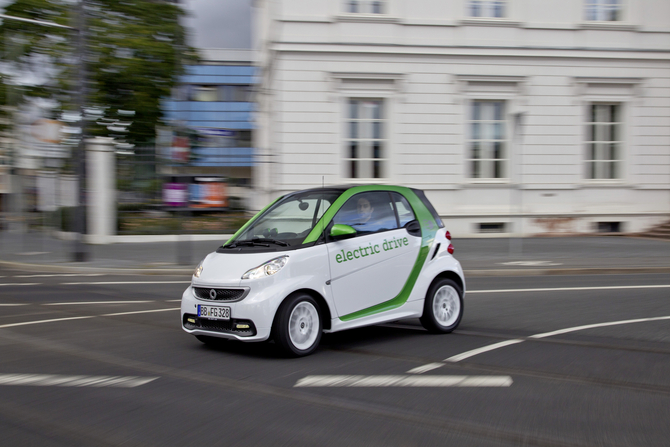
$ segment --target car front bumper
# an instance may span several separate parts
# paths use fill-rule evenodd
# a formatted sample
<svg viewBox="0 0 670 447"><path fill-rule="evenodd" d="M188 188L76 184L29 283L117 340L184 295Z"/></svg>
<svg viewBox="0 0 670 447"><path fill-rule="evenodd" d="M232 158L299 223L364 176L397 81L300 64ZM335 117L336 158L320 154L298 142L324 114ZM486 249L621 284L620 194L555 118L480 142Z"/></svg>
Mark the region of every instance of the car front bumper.
<svg viewBox="0 0 670 447"><path fill-rule="evenodd" d="M270 337L272 322L272 317L266 312L259 312L259 303L255 300L246 299L236 302L202 300L195 297L191 285L183 293L181 303L181 323L183 330L190 334L246 341L264 341ZM198 304L206 306L224 306L230 308L230 319L224 320L198 317L197 308Z"/></svg>

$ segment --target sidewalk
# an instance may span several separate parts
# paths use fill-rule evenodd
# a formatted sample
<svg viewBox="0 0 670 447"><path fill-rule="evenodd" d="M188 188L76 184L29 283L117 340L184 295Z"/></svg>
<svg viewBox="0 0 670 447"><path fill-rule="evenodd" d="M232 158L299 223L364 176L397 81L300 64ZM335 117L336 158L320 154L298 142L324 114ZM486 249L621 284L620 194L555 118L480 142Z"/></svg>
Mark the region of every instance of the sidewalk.
<svg viewBox="0 0 670 447"><path fill-rule="evenodd" d="M670 240L647 239L636 237L608 236L576 236L572 237L532 237L520 239L498 238L476 238L462 239L454 238L455 256L461 263L467 276L578 274L670 273ZM193 236L184 235L171 242L133 242L104 245L87 245L89 260L85 262L71 262L74 242L61 240L43 233L13 233L0 231L0 267L43 272L88 272L162 274L190 274L199 261L228 239L229 235L213 236L213 240L198 240Z"/></svg>

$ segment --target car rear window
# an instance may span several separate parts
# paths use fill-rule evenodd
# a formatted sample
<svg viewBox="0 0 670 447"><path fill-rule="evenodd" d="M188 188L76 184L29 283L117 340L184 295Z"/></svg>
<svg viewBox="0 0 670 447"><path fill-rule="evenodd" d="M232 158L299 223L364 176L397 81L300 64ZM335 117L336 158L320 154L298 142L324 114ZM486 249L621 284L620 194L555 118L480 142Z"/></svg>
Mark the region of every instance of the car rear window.
<svg viewBox="0 0 670 447"><path fill-rule="evenodd" d="M435 209L427 198L422 190L413 189L413 191L420 199L433 216L437 224L440 228L444 228L444 224Z"/></svg>

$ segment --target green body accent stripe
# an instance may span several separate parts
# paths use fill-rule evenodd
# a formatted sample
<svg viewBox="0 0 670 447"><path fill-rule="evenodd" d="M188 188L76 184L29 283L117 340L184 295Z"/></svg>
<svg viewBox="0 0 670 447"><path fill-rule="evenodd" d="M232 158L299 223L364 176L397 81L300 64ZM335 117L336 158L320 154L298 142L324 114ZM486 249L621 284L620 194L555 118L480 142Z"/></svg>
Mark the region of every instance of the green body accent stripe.
<svg viewBox="0 0 670 447"><path fill-rule="evenodd" d="M400 292L397 296L385 302L339 317L343 321L349 321L397 308L406 303L414 287L432 246L439 226L430 212L412 190L405 187L383 186L363 186L350 189L340 196L321 219L313 231L308 236L308 240L321 224L321 231L316 235L315 240L320 234L343 204L353 195L361 192L374 191L387 191L398 192L408 200L421 226L422 234L422 244L416 260L408 278Z"/></svg>
<svg viewBox="0 0 670 447"><path fill-rule="evenodd" d="M281 196L276 199L265 207L255 215L248 221L227 241L222 245L226 245L232 242L244 231L261 215L269 208L284 196Z"/></svg>

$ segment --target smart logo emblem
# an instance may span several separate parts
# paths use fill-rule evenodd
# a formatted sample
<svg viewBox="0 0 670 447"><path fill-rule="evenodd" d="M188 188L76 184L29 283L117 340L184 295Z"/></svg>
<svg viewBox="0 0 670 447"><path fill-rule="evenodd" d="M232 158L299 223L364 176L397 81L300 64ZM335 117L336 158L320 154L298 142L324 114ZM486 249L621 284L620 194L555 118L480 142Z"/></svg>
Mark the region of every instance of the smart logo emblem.
<svg viewBox="0 0 670 447"><path fill-rule="evenodd" d="M345 252L344 250L337 254L335 258L336 262L339 263L350 261L372 255L381 253L383 251L388 251L410 245L407 237L401 238L395 238L390 240L384 239L383 243L374 245L370 242L368 246L363 247L359 247L353 250Z"/></svg>

